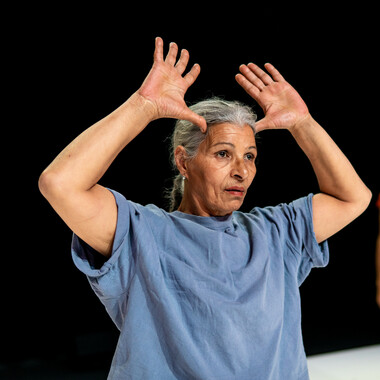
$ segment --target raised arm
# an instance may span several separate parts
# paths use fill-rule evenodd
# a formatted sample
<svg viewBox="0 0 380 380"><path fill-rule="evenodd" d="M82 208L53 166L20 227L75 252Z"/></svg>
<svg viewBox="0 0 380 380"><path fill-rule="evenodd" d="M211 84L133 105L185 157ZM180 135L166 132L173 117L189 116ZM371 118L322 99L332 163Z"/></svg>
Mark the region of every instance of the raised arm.
<svg viewBox="0 0 380 380"><path fill-rule="evenodd" d="M265 64L268 74L251 62L249 65L240 65L240 73L236 77L237 82L245 89L247 93L255 99L264 111L265 117L256 124L257 132L267 129L288 129L309 159L311 163L318 180L320 192L313 197L313 217L314 231L318 242L325 240L348 224L361 214L367 207L371 198L371 192L361 180L348 160L324 129L312 118L306 105L298 93L271 64Z"/></svg>
<svg viewBox="0 0 380 380"><path fill-rule="evenodd" d="M108 257L111 252L116 227L117 215L117 209L113 195L106 189L97 183L121 150L134 138L153 120L164 117L184 119L189 120L198 125L203 130L207 129L204 119L192 112L185 104L184 96L188 88L193 84L200 72L200 66L195 64L188 73L183 76L189 60L189 53L183 49L177 62L178 46L172 42L165 60L163 53L163 42L161 38L157 38L155 42L154 60L152 68L141 87L123 104L113 112L86 130L62 151L40 176L39 187L41 192L64 221L75 233L100 253Z"/></svg>

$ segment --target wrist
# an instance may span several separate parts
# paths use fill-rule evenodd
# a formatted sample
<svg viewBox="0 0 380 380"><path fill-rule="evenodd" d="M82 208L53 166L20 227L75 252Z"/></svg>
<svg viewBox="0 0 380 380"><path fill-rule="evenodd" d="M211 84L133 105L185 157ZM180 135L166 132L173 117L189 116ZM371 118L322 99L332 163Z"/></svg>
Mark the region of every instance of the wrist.
<svg viewBox="0 0 380 380"><path fill-rule="evenodd" d="M143 96L137 91L128 99L128 104L134 108L135 112L139 113L146 121L148 123L158 118L156 108L152 101L151 101Z"/></svg>
<svg viewBox="0 0 380 380"><path fill-rule="evenodd" d="M315 122L310 113L307 113L296 122L293 126L289 128L289 131L293 134L297 133L300 130L306 127L308 127L315 123Z"/></svg>

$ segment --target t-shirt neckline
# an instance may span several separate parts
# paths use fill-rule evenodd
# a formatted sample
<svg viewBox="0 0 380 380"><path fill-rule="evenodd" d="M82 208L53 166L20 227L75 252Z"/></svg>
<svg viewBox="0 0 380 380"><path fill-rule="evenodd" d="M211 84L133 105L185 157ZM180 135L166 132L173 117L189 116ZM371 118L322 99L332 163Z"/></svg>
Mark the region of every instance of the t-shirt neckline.
<svg viewBox="0 0 380 380"><path fill-rule="evenodd" d="M201 216L189 214L177 210L171 213L171 214L177 217L191 221L209 228L218 229L224 229L232 226L233 217L233 213L225 216Z"/></svg>

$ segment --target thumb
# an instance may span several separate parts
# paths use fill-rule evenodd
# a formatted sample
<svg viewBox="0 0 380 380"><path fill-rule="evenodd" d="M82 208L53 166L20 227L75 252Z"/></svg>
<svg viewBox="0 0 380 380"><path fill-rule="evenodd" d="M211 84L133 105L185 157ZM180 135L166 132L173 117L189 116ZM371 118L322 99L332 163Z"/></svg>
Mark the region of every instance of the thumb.
<svg viewBox="0 0 380 380"><path fill-rule="evenodd" d="M265 117L264 118L255 123L255 132L257 133L263 130L270 129L272 129L272 122L268 119L270 118Z"/></svg>
<svg viewBox="0 0 380 380"><path fill-rule="evenodd" d="M201 116L197 114L189 109L188 110L184 116L180 118L189 121L195 125L197 125L203 133L206 133L207 129L207 123L205 119Z"/></svg>
<svg viewBox="0 0 380 380"><path fill-rule="evenodd" d="M196 118L193 123L198 126L203 133L206 133L207 129L207 123L205 119L201 116L195 114L196 116Z"/></svg>

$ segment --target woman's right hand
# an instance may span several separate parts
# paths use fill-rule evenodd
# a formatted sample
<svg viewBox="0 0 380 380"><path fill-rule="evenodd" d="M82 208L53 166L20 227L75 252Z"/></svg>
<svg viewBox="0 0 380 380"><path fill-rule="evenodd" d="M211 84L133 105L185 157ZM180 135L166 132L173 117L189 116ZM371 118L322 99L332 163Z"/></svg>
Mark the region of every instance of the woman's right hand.
<svg viewBox="0 0 380 380"><path fill-rule="evenodd" d="M176 64L178 49L177 43L171 43L166 58L163 57L163 40L158 36L155 41L154 62L151 70L137 93L141 97L152 105L153 113L152 119L165 118L171 118L187 120L195 124L204 132L206 132L207 126L205 119L189 109L185 102L184 97L187 90L194 83L200 72L200 66L196 63L187 74L182 76L186 69L189 59L189 54L187 50L183 49L177 63Z"/></svg>

